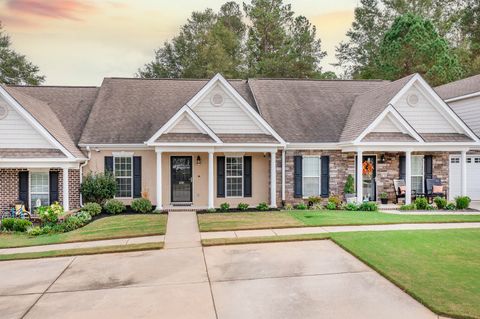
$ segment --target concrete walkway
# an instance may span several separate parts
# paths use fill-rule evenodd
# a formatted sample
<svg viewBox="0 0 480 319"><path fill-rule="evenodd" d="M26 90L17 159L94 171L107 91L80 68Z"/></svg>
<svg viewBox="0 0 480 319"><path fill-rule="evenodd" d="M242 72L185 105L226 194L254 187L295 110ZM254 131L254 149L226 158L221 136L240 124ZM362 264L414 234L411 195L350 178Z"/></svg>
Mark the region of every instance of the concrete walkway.
<svg viewBox="0 0 480 319"><path fill-rule="evenodd" d="M167 232L165 238L165 249L180 248L201 247L200 234L198 227L196 212L186 212L172 211L168 213Z"/></svg>
<svg viewBox="0 0 480 319"><path fill-rule="evenodd" d="M270 229L258 230L219 231L215 232L201 232L201 239L234 238L257 237L293 235L340 232L367 231L412 230L423 230L446 229L479 228L480 228L480 222L473 222L469 223L440 223L418 224L402 224L380 225L339 226L307 227Z"/></svg>

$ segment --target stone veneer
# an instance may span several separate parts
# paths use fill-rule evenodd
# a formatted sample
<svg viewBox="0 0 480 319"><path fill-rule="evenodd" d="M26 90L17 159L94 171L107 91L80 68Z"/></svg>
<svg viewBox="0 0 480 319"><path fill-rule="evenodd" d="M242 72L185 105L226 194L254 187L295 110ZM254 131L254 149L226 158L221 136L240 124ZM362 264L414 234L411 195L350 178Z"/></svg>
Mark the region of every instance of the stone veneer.
<svg viewBox="0 0 480 319"><path fill-rule="evenodd" d="M18 198L18 192L19 188L18 173L22 171L26 171L26 169L0 169L0 211L5 211L12 207L11 206ZM70 209L76 208L80 207L80 191L79 187L80 183L80 171L75 169L69 169L69 191ZM59 171L59 199L60 203L63 203L63 171L60 169L51 169L51 171Z"/></svg>

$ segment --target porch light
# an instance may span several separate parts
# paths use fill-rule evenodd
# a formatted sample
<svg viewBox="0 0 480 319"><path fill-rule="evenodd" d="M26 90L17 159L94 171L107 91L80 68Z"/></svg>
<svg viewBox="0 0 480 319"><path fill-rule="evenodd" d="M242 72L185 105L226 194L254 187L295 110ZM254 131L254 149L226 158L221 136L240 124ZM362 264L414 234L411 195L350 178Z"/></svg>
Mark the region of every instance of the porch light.
<svg viewBox="0 0 480 319"><path fill-rule="evenodd" d="M383 153L380 158L380 163L385 163L385 156Z"/></svg>
<svg viewBox="0 0 480 319"><path fill-rule="evenodd" d="M196 160L196 164L199 165L201 164L201 160L200 156L197 156Z"/></svg>

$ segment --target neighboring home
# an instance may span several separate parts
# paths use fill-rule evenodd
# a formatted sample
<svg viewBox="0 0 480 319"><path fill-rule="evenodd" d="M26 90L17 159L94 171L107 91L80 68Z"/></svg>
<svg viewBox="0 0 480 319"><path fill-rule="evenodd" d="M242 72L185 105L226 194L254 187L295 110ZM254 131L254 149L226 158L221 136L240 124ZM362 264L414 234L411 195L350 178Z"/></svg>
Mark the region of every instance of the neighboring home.
<svg viewBox="0 0 480 319"><path fill-rule="evenodd" d="M208 80L142 79L106 78L100 87L54 87L0 86L0 209L7 209L16 199L21 199L30 207L59 200L67 209L80 206L79 185L84 174L108 171L115 174L119 187L116 197L128 203L135 197L148 197L160 210L182 205L195 208L213 208L227 201L232 207L241 202L254 205L267 201L273 208L285 203L296 203L310 196L327 197L331 194L341 194L348 174L355 176L358 200L377 200L380 193L386 192L391 200L395 198L394 179L406 180L406 203L410 202L409 194L425 192L426 179L435 177L440 179L448 192L449 179L459 180L459 193L468 194L466 165L462 165L453 178L448 163L459 156L465 164L468 151L480 146L478 137L417 73L394 82L382 81L358 81L271 79L225 80L220 74ZM369 166L373 171L363 174L363 166Z"/></svg>
<svg viewBox="0 0 480 319"><path fill-rule="evenodd" d="M476 75L465 79L440 86L435 88L436 91L464 121L473 131L476 135L480 137L480 75ZM467 156L467 195L476 200L480 200L480 152L473 152ZM458 157L452 156L450 167L452 174L450 181L451 196L454 197L461 193L460 166Z"/></svg>

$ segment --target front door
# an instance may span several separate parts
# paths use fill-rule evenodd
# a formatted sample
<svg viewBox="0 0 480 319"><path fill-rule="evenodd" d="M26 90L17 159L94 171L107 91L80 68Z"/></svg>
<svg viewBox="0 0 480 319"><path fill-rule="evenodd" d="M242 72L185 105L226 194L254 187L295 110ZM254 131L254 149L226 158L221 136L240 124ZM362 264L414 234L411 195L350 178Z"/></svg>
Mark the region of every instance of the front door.
<svg viewBox="0 0 480 319"><path fill-rule="evenodd" d="M177 202L186 203L192 203L192 156L171 156L171 202L173 203Z"/></svg>
<svg viewBox="0 0 480 319"><path fill-rule="evenodd" d="M363 169L362 167L363 173L363 194L364 198L370 201L376 201L376 156L369 155L367 156L363 156Z"/></svg>

